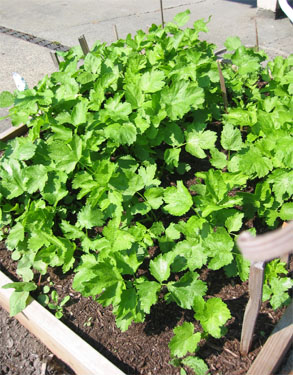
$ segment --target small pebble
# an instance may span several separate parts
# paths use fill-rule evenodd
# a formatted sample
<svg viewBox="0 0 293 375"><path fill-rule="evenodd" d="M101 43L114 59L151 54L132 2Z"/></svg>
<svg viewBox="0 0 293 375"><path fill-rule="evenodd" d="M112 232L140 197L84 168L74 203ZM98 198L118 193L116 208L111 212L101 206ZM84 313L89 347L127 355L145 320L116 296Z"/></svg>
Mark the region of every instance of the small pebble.
<svg viewBox="0 0 293 375"><path fill-rule="evenodd" d="M9 349L13 347L14 343L14 342L10 337L7 341L7 345L6 343L7 348L9 348Z"/></svg>

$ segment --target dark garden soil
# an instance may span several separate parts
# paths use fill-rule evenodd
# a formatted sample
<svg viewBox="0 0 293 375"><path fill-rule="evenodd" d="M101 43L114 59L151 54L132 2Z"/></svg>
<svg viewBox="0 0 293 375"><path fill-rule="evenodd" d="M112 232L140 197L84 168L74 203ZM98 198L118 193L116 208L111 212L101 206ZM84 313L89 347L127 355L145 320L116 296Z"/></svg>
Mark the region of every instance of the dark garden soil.
<svg viewBox="0 0 293 375"><path fill-rule="evenodd" d="M172 336L172 330L177 324L181 324L185 321L193 322L197 329L197 324L191 311L185 311L172 303L168 305L163 301L152 307L150 314L144 323L132 324L127 332L122 333L117 327L110 308L103 308L90 298L85 298L73 290L71 286L74 275L62 276L49 268L48 274L41 278L41 286L47 285L49 281L53 282L60 297L70 295L71 299L64 309L63 322L128 375L179 375L180 370L170 365L170 360L168 344ZM227 324L227 333L225 337L217 340L212 338L206 341L202 341L198 355L206 361L212 375L244 375L249 368L264 344L267 338L282 315L284 308L274 311L267 303L263 303L257 322L251 350L248 356L241 356L239 350L242 320L244 312L248 299L248 282L243 283L237 278L227 279L222 271L209 273L208 269L201 271L201 279L207 282L210 295L221 297L227 304L231 312L232 317ZM0 369L0 375L27 375L40 373L33 370L23 371L19 364L26 360L22 352L16 356L13 345L1 344L0 357L1 363L6 360L6 367L1 364ZM0 244L0 270L16 281L16 262L11 261L10 254L5 248L4 243ZM69 370L63 367L59 362L52 371L61 368L64 375L70 375ZM37 359L41 361L49 355L46 351ZM9 322L10 318L6 317L1 323L1 327ZM59 375L59 372L46 372L46 374ZM17 340L12 338L8 334L6 340ZM291 259L290 268L293 272L293 263ZM6 338L2 334L2 342ZM19 341L24 340L20 336Z"/></svg>
<svg viewBox="0 0 293 375"><path fill-rule="evenodd" d="M74 373L57 358L15 319L10 317L6 311L0 308L0 375L73 375Z"/></svg>

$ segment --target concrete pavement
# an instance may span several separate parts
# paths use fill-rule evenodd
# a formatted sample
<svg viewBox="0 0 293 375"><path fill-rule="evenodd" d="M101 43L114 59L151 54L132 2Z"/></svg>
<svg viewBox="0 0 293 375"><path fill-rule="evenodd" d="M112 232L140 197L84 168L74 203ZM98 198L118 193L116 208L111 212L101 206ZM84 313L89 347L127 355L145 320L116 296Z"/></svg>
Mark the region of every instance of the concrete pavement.
<svg viewBox="0 0 293 375"><path fill-rule="evenodd" d="M90 47L97 39L109 43L115 40L112 25L116 24L120 38L124 38L129 33L133 34L139 29L145 30L153 23L160 24L160 0L25 0L0 0L0 25L36 36L51 41L56 41L69 46L77 45L79 37L84 33ZM165 22L170 21L177 13L187 9L191 9L191 17L187 26L191 26L196 19L212 17L208 26L209 34L201 34L201 38L216 44L218 48L222 48L227 36L239 36L245 45L255 45L255 17L257 21L260 45L273 57L279 54L287 55L293 52L293 26L287 18L275 20L257 12L256 0L163 0ZM15 87L11 74L16 71L22 75L28 83L29 87L33 87L44 75L52 73L55 69L47 48L43 47L0 33L0 92L4 90L13 91ZM9 121L1 121L0 129L9 125ZM4 112L0 108L0 117Z"/></svg>

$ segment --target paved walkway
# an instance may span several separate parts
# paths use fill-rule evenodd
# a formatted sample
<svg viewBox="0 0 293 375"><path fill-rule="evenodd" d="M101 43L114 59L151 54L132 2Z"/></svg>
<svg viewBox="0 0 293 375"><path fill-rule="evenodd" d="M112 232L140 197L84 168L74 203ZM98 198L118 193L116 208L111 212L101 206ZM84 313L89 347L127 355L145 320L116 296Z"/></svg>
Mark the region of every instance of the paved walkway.
<svg viewBox="0 0 293 375"><path fill-rule="evenodd" d="M84 33L90 47L98 39L109 43L115 40L113 25L117 26L119 37L125 38L128 33L134 34L139 28L145 30L153 23L160 24L160 0L25 0L0 0L0 25L9 28L26 33L51 41L56 41L69 46L77 45L79 37ZM293 52L293 26L287 18L275 20L271 17L267 17L257 11L256 0L163 0L165 22L170 21L177 13L187 9L191 9L191 17L188 26L192 26L195 20L201 18L207 19L211 15L208 34L200 34L202 38L214 43L221 49L227 37L237 35L247 45L255 45L255 18L257 21L260 45L272 56L279 54L287 55ZM0 91L7 90L12 92L15 88L11 73L16 72L21 74L28 83L29 87L33 87L44 75L52 73L55 69L47 48L39 46L0 32ZM9 126L9 121L1 121L0 129ZM0 109L0 117L6 112Z"/></svg>

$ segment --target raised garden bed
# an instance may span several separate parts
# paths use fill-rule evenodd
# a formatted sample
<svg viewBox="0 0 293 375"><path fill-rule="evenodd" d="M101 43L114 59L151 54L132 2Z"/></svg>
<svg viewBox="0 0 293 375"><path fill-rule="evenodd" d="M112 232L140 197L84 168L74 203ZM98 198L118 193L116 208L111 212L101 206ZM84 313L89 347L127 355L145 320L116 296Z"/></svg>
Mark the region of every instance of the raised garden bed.
<svg viewBox="0 0 293 375"><path fill-rule="evenodd" d="M40 301L55 311L73 329L126 373L131 374L196 374L245 374L282 312L281 305L289 301L288 290L291 284L283 265L274 260L268 267L265 282L265 296L278 311L273 311L267 302L263 305L256 329L258 335L248 356L239 355L239 341L244 310L247 302L247 281L250 264L242 258L235 244L239 232L245 230L260 233L276 228L285 220L292 220L292 187L289 182L292 175L292 119L289 114L292 107L292 56L287 59L279 57L265 68L261 64L266 58L265 53L242 46L238 38L230 38L226 44L232 64L220 67L213 52L214 46L198 40L198 32L207 30L204 20L195 21L194 29L179 29L189 17L184 11L163 29L153 25L147 35L143 32L107 47L99 43L85 56L79 47L63 54L60 70L31 90L12 94L5 92L0 97L2 105L14 105L10 111L14 126L25 122L29 130L28 136L3 145L1 176L2 233L15 264L9 259L7 249L1 250L4 267L15 276L22 277L24 282L12 285L16 288L11 305L11 313L18 313L26 304L28 292L34 290ZM65 304L68 295L72 301Z"/></svg>

